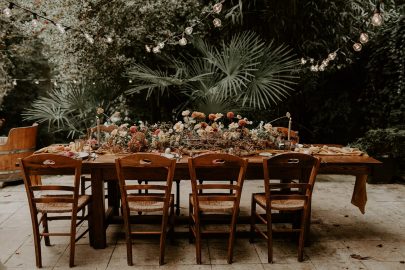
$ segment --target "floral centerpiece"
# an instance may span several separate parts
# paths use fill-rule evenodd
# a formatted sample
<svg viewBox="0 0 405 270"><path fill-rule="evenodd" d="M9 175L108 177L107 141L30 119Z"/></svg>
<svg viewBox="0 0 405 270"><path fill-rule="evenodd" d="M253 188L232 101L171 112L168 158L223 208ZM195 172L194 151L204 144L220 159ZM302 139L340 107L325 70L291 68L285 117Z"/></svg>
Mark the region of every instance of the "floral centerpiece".
<svg viewBox="0 0 405 270"><path fill-rule="evenodd" d="M168 148L183 153L189 154L194 151L217 150L242 155L254 154L259 150L272 148L276 148L276 143L283 137L283 133L269 123L260 122L258 126L254 128L251 127L253 122L239 115L229 112L225 114L219 113L212 113L207 116L201 112L187 110L182 112L183 120L175 123L166 122L153 124L141 121L133 124L127 123L119 125L113 125L118 121L114 121L113 116L118 118L119 114L116 113L103 124L104 127L113 127L108 129L99 127L97 137L101 138L100 140L102 149L113 152L144 152L157 151L162 152ZM99 108L97 112L102 112Z"/></svg>

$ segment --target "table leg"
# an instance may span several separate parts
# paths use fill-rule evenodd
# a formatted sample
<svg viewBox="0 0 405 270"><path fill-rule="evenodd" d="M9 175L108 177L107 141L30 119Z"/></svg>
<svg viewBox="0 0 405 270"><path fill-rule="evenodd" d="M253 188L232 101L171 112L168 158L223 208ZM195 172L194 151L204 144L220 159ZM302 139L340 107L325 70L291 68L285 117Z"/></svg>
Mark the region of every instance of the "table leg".
<svg viewBox="0 0 405 270"><path fill-rule="evenodd" d="M365 207L367 200L367 195L366 186L368 174L364 174L362 175L356 175L356 180L353 192L351 203L356 206L358 207L362 214L366 213L365 212Z"/></svg>
<svg viewBox="0 0 405 270"><path fill-rule="evenodd" d="M108 182L107 180L108 198L108 206L112 208L113 212L113 215L118 216L119 216L120 204L120 193L118 183L118 181L110 180Z"/></svg>
<svg viewBox="0 0 405 270"><path fill-rule="evenodd" d="M92 209L91 213L92 225L89 229L89 233L91 234L90 240L92 241L91 246L96 249L102 249L106 247L106 236L105 205L104 182L101 169L91 169L91 178L92 200Z"/></svg>
<svg viewBox="0 0 405 270"><path fill-rule="evenodd" d="M175 207L176 205L176 210L175 212L178 217L180 214L180 180L175 180L176 184L176 202Z"/></svg>

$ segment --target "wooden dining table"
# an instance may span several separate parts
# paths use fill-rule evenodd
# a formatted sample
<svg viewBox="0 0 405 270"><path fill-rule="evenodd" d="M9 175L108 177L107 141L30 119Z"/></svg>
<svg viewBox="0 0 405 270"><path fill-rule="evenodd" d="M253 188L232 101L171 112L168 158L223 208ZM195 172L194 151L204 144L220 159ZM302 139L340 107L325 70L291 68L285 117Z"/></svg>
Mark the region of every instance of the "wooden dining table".
<svg viewBox="0 0 405 270"><path fill-rule="evenodd" d="M93 248L100 249L106 247L106 230L108 226L110 216L118 214L118 210L111 207L105 207L105 189L104 184L107 179L109 192L116 192L116 184L113 182L117 180L115 165L115 159L123 156L123 154L105 154L99 156L94 160L87 160L83 162L83 170L91 174L92 207L90 224L90 243ZM364 155L359 156L341 155L321 155L321 165L318 174L354 175L356 178L352 196L351 203L357 207L364 215L367 199L366 185L368 175L372 174L373 167L381 163L377 160L371 157ZM246 175L246 180L263 179L263 167L262 169L263 156L248 156L248 167ZM185 181L190 180L187 162L188 156L184 156L177 161L174 179Z"/></svg>

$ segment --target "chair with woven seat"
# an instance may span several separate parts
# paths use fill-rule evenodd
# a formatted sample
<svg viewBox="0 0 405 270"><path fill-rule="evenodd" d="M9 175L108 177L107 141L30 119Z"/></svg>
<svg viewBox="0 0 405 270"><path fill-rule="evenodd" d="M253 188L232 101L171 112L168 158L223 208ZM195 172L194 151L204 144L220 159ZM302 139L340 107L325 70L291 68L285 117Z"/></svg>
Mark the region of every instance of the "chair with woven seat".
<svg viewBox="0 0 405 270"><path fill-rule="evenodd" d="M298 261L303 261L303 250L306 233L309 229L310 216L311 212L311 204L312 192L320 163L320 159L307 154L297 153L284 153L263 160L264 180L265 193L256 193L252 194L251 216L251 226L250 230L251 236L251 242L253 242L256 232L266 238L268 243L268 262L272 263L273 259L272 236L272 232L294 232L299 234ZM292 223L291 228L273 228L273 219L284 217L288 217L287 222ZM267 231L262 231L256 224L257 220L266 225ZM255 210L257 205L266 213L261 214ZM296 214L288 216L286 214ZM283 223L287 221L283 218ZM296 223L300 223L298 227Z"/></svg>
<svg viewBox="0 0 405 270"><path fill-rule="evenodd" d="M136 153L116 160L116 167L121 195L121 205L126 237L127 251L127 262L129 266L133 265L132 248L132 235L146 234L149 235L153 234L160 235L160 248L159 263L161 266L164 262L166 236L169 231L173 236L174 230L174 197L171 192L176 160L167 158L154 153ZM131 213L136 214L154 214L160 211L161 223L161 227L160 231L132 231L130 221ZM138 179L147 180L149 184L143 184L137 181ZM138 193L141 189L145 193ZM168 229L169 220L170 224Z"/></svg>
<svg viewBox="0 0 405 270"><path fill-rule="evenodd" d="M224 216L231 218L230 227L229 231L224 232L229 233L227 259L228 263L232 263L233 257L233 248L237 217L239 213L239 207L242 189L247 166L247 160L229 154L211 153L207 153L188 159L189 170L192 186L192 195L189 200L189 204L190 237L195 238L196 244L196 262L201 265L201 234L216 233L220 233L217 231L202 231L201 224L202 220L210 217L217 218ZM236 184L229 184L232 179Z"/></svg>
<svg viewBox="0 0 405 270"><path fill-rule="evenodd" d="M91 203L91 196L87 195L79 195L80 179L82 165L82 161L63 156L52 154L39 154L20 159L20 165L22 169L24 182L28 199L30 209L33 231L36 259L36 264L38 268L42 268L41 245L41 241L43 236L46 246L50 246L50 236L70 236L70 255L69 266L74 267L75 247L75 243L89 230L87 229L76 238L76 229L84 220L88 220L88 216L78 216L78 212L83 211ZM54 220L70 220L70 232L49 232L48 222ZM41 223L44 231L39 231ZM43 176L54 176L51 178Z"/></svg>

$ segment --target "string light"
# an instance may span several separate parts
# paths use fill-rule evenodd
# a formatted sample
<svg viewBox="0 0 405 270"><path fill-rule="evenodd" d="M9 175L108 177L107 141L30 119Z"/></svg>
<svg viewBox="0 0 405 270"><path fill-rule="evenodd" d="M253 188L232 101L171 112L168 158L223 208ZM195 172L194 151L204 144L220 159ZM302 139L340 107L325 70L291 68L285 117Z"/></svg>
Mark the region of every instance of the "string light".
<svg viewBox="0 0 405 270"><path fill-rule="evenodd" d="M335 60L337 53L335 53L339 50L336 50L336 51L329 54L327 59L323 60L322 61L320 65L318 63L314 65L314 59L312 58L309 59L301 58L301 65L305 65L309 60L310 64L311 62L310 71L316 72L320 71L324 71L327 66L328 66L329 62ZM383 22L383 18L381 14L381 11L380 6L383 1L382 0L378 0L376 6L376 8L371 19L371 24L374 26L381 26ZM369 36L366 32L361 32L359 38L359 42L355 42L352 47L354 51L359 52L363 49L363 44L366 44L369 40ZM337 68L341 70L341 65L338 65Z"/></svg>
<svg viewBox="0 0 405 270"><path fill-rule="evenodd" d="M90 44L94 44L94 38L90 35L88 33L84 33L84 35L86 39Z"/></svg>
<svg viewBox="0 0 405 270"><path fill-rule="evenodd" d="M217 28L222 26L222 23L220 19L219 18L215 18L213 21L213 24L216 28L217 26Z"/></svg>
<svg viewBox="0 0 405 270"><path fill-rule="evenodd" d="M357 42L353 44L353 47L354 51L358 52L362 50L362 44L361 43L357 43Z"/></svg>
<svg viewBox="0 0 405 270"><path fill-rule="evenodd" d="M61 23L56 23L55 25L62 35L63 34L67 31L66 30L65 27L60 24Z"/></svg>
<svg viewBox="0 0 405 270"><path fill-rule="evenodd" d="M15 4L10 2L8 7L7 7L3 10L3 14L7 17L8 17L8 18L12 16L12 12L11 10L13 9L14 5Z"/></svg>
<svg viewBox="0 0 405 270"><path fill-rule="evenodd" d="M38 79L36 79L35 78L34 83L38 85L40 83Z"/></svg>
<svg viewBox="0 0 405 270"><path fill-rule="evenodd" d="M33 27L36 28L38 25L37 13L36 15L34 12L33 17L33 18L31 22Z"/></svg>
<svg viewBox="0 0 405 270"><path fill-rule="evenodd" d="M156 46L150 45L145 45L145 50L148 52L152 52L157 53L161 51L166 43L174 44L176 43L182 46L187 45L188 41L184 36L184 34L188 35L192 35L194 31L194 27L204 19L208 18L211 15L218 14L222 11L225 0L221 0L221 1L213 5L211 11L203 12L204 14L207 13L204 18L200 19L193 20L193 23L189 26L185 28L183 33L178 35L172 35L164 41L159 42ZM38 18L42 19L53 24L61 34L65 34L67 30L72 30L77 31L82 33L86 39L90 44L94 44L95 41L92 35L83 31L83 30L61 24L61 23L47 17L38 13L13 2L2 0L9 3L9 6L2 11L6 17L11 17L12 13L11 9L18 8L24 11L32 14L33 18L32 23L33 27L38 27ZM222 21L218 18L214 18L213 23L215 27L222 27ZM110 45L113 41L111 36L107 36L104 38L100 38ZM171 42L172 39L175 43Z"/></svg>
<svg viewBox="0 0 405 270"><path fill-rule="evenodd" d="M368 42L369 41L369 37L367 33L361 33L359 39L360 43L364 44Z"/></svg>
<svg viewBox="0 0 405 270"><path fill-rule="evenodd" d="M12 83L14 86L17 86L17 80L15 78Z"/></svg>
<svg viewBox="0 0 405 270"><path fill-rule="evenodd" d="M184 37L182 37L179 41L179 45L183 46L187 45L187 39Z"/></svg>
<svg viewBox="0 0 405 270"><path fill-rule="evenodd" d="M184 34L191 35L193 32L193 27L189 26L190 27L186 27L184 32L186 33Z"/></svg>
<svg viewBox="0 0 405 270"><path fill-rule="evenodd" d="M106 42L110 44L114 41L113 40L111 36L107 36L106 38Z"/></svg>
<svg viewBox="0 0 405 270"><path fill-rule="evenodd" d="M178 44L181 46L185 46L188 44L188 40L183 36L186 35L191 36L194 31L194 27L196 27L198 23L201 23L201 20L208 18L209 16L221 13L225 0L221 0L221 1L213 5L211 10L207 12L202 13L207 13L203 18L194 20L192 24L184 28L183 33L179 34L174 34L169 37L165 40L158 43L158 45L145 45L145 49L148 53L152 52L155 53L159 53L166 43L173 44ZM222 26L222 21L218 18L214 18L212 22L214 26L218 28Z"/></svg>

